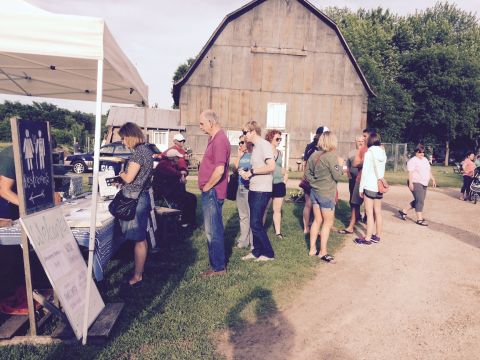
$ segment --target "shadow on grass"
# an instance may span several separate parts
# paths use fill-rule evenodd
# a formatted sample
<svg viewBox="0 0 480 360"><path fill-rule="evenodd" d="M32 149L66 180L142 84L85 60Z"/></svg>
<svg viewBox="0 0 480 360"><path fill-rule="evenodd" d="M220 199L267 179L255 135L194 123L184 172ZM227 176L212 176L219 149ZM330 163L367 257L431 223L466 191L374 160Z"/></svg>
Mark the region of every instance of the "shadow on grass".
<svg viewBox="0 0 480 360"><path fill-rule="evenodd" d="M294 332L292 327L289 323L278 310L276 303L273 298L271 290L257 286L246 296L240 299L236 305L229 311L226 318L229 329L229 336L228 343L220 347L222 351L227 358L236 359L260 359L273 358L278 359L289 358L290 352L294 342Z"/></svg>
<svg viewBox="0 0 480 360"><path fill-rule="evenodd" d="M304 202L298 202L293 203L293 214L295 218L297 218L298 223L299 227L300 230L303 231L303 211L305 204Z"/></svg>

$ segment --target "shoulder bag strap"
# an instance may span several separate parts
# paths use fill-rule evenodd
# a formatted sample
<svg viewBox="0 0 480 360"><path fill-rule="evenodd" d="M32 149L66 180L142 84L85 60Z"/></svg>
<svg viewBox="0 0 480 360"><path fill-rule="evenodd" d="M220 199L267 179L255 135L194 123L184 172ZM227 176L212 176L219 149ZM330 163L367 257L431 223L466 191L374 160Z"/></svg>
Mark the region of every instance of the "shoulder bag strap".
<svg viewBox="0 0 480 360"><path fill-rule="evenodd" d="M314 167L316 167L320 159L326 152L324 151L323 150L321 154L320 154L315 162ZM304 179L305 177L307 169L307 166L304 171ZM313 154L312 155L313 157Z"/></svg>

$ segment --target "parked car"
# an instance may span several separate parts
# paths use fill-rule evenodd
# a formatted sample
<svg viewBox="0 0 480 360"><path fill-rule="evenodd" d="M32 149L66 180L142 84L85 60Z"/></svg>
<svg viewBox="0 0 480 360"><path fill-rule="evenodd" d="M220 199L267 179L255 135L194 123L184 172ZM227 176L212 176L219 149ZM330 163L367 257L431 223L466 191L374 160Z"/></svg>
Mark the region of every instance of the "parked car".
<svg viewBox="0 0 480 360"><path fill-rule="evenodd" d="M104 145L100 149L100 165L101 169L107 166L111 166L111 162L109 163L112 157L121 158L128 162L132 154L131 150L130 150L120 141ZM93 163L94 159L93 152L88 153L76 154L68 156L65 160L65 165L72 165L72 171L78 174L93 170ZM147 144L156 155L162 152L153 144Z"/></svg>

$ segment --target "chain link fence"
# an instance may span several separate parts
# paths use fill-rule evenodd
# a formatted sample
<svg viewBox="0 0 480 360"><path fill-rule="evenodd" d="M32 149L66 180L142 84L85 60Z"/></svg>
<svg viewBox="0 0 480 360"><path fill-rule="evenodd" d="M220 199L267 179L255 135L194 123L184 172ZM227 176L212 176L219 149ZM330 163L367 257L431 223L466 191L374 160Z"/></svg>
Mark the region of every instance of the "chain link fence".
<svg viewBox="0 0 480 360"><path fill-rule="evenodd" d="M408 159L407 153L407 143L383 143L384 148L387 156L386 170L397 172L398 171L406 171L406 163ZM355 142L339 142L338 147L338 154L346 159L351 156L355 153Z"/></svg>

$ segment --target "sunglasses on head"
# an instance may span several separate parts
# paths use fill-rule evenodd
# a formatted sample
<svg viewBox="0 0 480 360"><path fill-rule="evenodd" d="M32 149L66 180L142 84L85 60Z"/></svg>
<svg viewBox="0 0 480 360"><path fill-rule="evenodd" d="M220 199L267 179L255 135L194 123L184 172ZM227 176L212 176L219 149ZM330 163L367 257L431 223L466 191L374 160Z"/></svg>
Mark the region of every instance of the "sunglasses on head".
<svg viewBox="0 0 480 360"><path fill-rule="evenodd" d="M183 142L183 143L187 140L176 140L179 142Z"/></svg>
<svg viewBox="0 0 480 360"><path fill-rule="evenodd" d="M240 141L239 144L240 145L242 145L246 143L244 141Z"/></svg>

